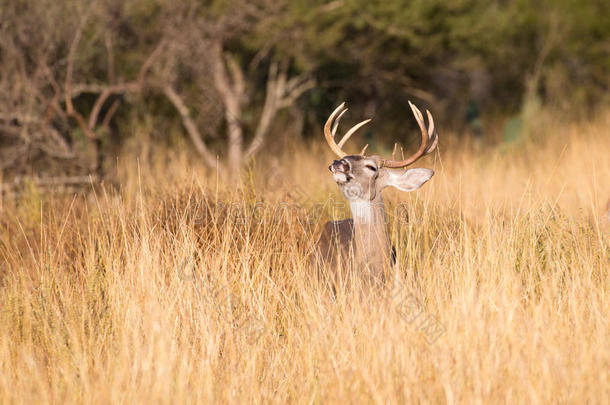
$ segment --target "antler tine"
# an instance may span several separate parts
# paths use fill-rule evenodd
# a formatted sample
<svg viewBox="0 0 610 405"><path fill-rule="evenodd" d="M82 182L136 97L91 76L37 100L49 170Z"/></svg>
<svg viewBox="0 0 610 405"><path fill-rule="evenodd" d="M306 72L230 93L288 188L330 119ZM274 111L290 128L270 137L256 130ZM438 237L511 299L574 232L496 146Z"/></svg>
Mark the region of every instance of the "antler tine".
<svg viewBox="0 0 610 405"><path fill-rule="evenodd" d="M426 128L423 116L421 112L414 104L409 101L409 105L420 128L422 139L421 144L417 152L406 159L399 161L395 161L396 144L390 160L382 160L382 166L390 168L401 168L410 165L423 156L435 150L438 142L438 138L431 113L427 110L426 110L429 122L428 128Z"/></svg>
<svg viewBox="0 0 610 405"><path fill-rule="evenodd" d="M429 111L430 110L426 110L427 115L428 117L429 125L428 132L428 136L431 142L431 143L427 150L426 149L426 153L430 153L434 151L435 150L438 143L438 137L432 115Z"/></svg>
<svg viewBox="0 0 610 405"><path fill-rule="evenodd" d="M336 118L333 123L332 130L332 134L333 138L335 137L339 124L341 118L348 110L348 108L344 108L339 114Z"/></svg>
<svg viewBox="0 0 610 405"><path fill-rule="evenodd" d="M343 146L347 141L359 128L365 125L371 121L371 119L367 119L353 126L342 138L338 144L339 147L343 147Z"/></svg>
<svg viewBox="0 0 610 405"><path fill-rule="evenodd" d="M336 143L334 139L334 135L331 128L335 119L335 117L343 111L345 107L345 102L344 102L334 110L329 117L326 122L324 126L324 132L325 138L328 144L331 149L337 156L341 158L346 155Z"/></svg>
<svg viewBox="0 0 610 405"><path fill-rule="evenodd" d="M324 126L324 132L326 140L332 150L337 156L341 158L347 155L342 149L343 146L358 129L371 121L370 118L355 125L347 131L338 144L335 141L335 135L337 131L340 119L348 110L345 106L345 101L331 113ZM359 154L363 155L369 145L366 145Z"/></svg>

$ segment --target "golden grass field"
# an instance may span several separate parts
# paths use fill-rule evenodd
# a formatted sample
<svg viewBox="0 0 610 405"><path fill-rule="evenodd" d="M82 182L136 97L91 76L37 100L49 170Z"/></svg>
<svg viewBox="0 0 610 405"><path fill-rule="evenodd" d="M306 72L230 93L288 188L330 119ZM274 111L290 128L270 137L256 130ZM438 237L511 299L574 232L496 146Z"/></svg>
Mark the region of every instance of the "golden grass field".
<svg viewBox="0 0 610 405"><path fill-rule="evenodd" d="M30 186L16 199L3 198L0 210L0 404L23 403L458 403L471 404L610 403L610 238L605 207L610 195L610 113L588 123L542 126L542 136L509 146L462 144L441 127L439 152L415 165L435 169L435 178L414 194L386 191L391 238L397 249L402 281L399 289L364 296L355 289L338 289L335 299L317 279L306 258L323 221L348 214L327 168L332 157L323 144L287 148L276 160L259 158L257 169L245 174L242 184L224 182L186 152L168 152L146 146L145 135L139 134L138 159L129 151L118 159L116 175L122 187L90 187L86 194L44 193Z"/></svg>

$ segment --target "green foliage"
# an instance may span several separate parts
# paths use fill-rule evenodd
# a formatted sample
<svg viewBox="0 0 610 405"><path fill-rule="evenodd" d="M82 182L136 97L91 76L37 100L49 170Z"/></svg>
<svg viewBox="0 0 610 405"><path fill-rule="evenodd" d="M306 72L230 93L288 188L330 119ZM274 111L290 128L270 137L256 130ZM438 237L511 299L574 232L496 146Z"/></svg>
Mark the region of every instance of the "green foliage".
<svg viewBox="0 0 610 405"><path fill-rule="evenodd" d="M542 1L424 0L369 1L361 0L254 0L211 0L200 2L189 0L103 0L96 4L84 30L74 64L74 83L103 84L133 81L161 38L169 44L151 67L146 90L137 95L124 93L109 98L102 108L102 117L114 100L122 103L109 127L147 114L180 127L180 116L163 98L160 90L168 81L183 95L191 113L213 145L223 129L223 107L215 91L207 41L218 39L244 70L250 103L240 118L252 128L264 104L268 67L273 60L288 63L290 74L307 74L316 79L317 87L299 99L298 108L304 111L306 132L319 125L338 102L345 99L361 114L378 116L376 128L391 133L414 123L404 109L408 99L431 108L442 123L464 125L471 105L475 105L481 118L526 115L533 99L539 108L551 106L565 113L581 113L607 102L610 88L610 4L606 1L546 0ZM41 106L39 115L45 114L44 105L65 82L67 53L88 2L74 0L29 2L18 0L0 3L0 85L7 104L21 105L28 112L32 106ZM75 108L87 116L94 103L90 93L74 97ZM55 125L68 138L77 140L84 135L73 123L71 129ZM23 78L40 81L30 84L22 83Z"/></svg>
<svg viewBox="0 0 610 405"><path fill-rule="evenodd" d="M542 70L537 89L548 103L558 96L566 96L579 89L586 89L587 98L580 100L585 107L603 98L608 87L610 23L608 6L605 2L547 1L542 2L457 0L449 2L441 0L393 1L376 2L352 0L348 1L321 2L291 1L283 29L298 33L297 40L292 34L285 35L284 52L290 52L304 66L312 68L323 79L350 93L360 93L363 99L373 97L401 102L405 97L418 97L430 103L442 104L449 115L461 120L467 99L474 99L485 104L487 111L499 109L509 113L520 110L527 80L538 69ZM552 81L562 79L561 87ZM563 94L556 94L560 87Z"/></svg>

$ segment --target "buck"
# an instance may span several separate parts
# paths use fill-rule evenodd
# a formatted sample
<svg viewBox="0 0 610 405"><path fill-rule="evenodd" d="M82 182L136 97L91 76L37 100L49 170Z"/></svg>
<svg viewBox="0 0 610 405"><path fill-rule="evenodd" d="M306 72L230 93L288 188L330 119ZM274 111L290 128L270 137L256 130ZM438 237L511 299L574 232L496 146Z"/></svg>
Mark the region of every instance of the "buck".
<svg viewBox="0 0 610 405"><path fill-rule="evenodd" d="M343 146L356 131L370 121L370 119L360 122L347 131L337 144L334 138L341 118L347 110L344 103L335 109L324 125L324 133L326 141L338 159L333 161L329 168L335 181L349 203L352 218L336 221L330 221L325 224L316 249L318 263L328 270L335 283L340 273L341 263L364 270L364 280L384 283L387 271L395 263L395 250L391 245L387 229L382 192L385 188L390 186L405 192L417 190L433 176L434 172L429 169L422 168L404 169L422 157L435 150L438 140L432 116L427 110L428 127L426 127L422 114L416 106L408 102L421 131L421 145L416 153L406 159L396 160L397 143L395 143L391 157L388 161L377 155L365 155L368 144L356 155L349 155L342 150Z"/></svg>

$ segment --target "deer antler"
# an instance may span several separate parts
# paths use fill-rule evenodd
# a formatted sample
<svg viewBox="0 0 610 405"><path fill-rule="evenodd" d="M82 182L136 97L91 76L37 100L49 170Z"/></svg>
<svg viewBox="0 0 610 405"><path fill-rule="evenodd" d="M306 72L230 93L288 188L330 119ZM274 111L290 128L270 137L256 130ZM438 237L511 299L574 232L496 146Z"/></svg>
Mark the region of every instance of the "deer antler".
<svg viewBox="0 0 610 405"><path fill-rule="evenodd" d="M426 110L429 125L427 129L422 114L416 106L409 101L409 104L421 130L422 138L422 142L420 147L416 153L405 159L399 161L395 160L395 156L397 147L396 143L390 160L383 159L381 162L381 167L396 168L401 168L406 167L425 155L435 150L438 142L438 138L434 123L433 118L430 112Z"/></svg>
<svg viewBox="0 0 610 405"><path fill-rule="evenodd" d="M352 135L360 128L372 120L369 119L365 120L355 125L347 131L338 144L335 141L335 135L337 131L340 119L348 110L345 106L345 101L340 106L336 108L327 120L324 126L324 132L326 140L333 152L340 158L341 158L347 155L342 149L343 146ZM360 155L364 155L365 152L368 146L368 144L361 150Z"/></svg>
<svg viewBox="0 0 610 405"><path fill-rule="evenodd" d="M398 145L396 143L390 160L381 159L381 167L396 168L401 168L406 167L425 155L434 151L438 142L438 138L433 119L431 114L427 109L426 111L428 118L428 127L426 128L423 116L419 109L409 101L409 105L417 121L421 131L422 138L422 142L418 151L406 159L396 161L395 158ZM324 131L325 137L331 149L337 156L341 158L347 155L342 148L349 138L360 128L372 120L368 119L355 125L349 129L338 143L335 142L335 137L341 117L348 111L344 102L333 111L324 125ZM366 144L359 154L363 156L369 144Z"/></svg>

